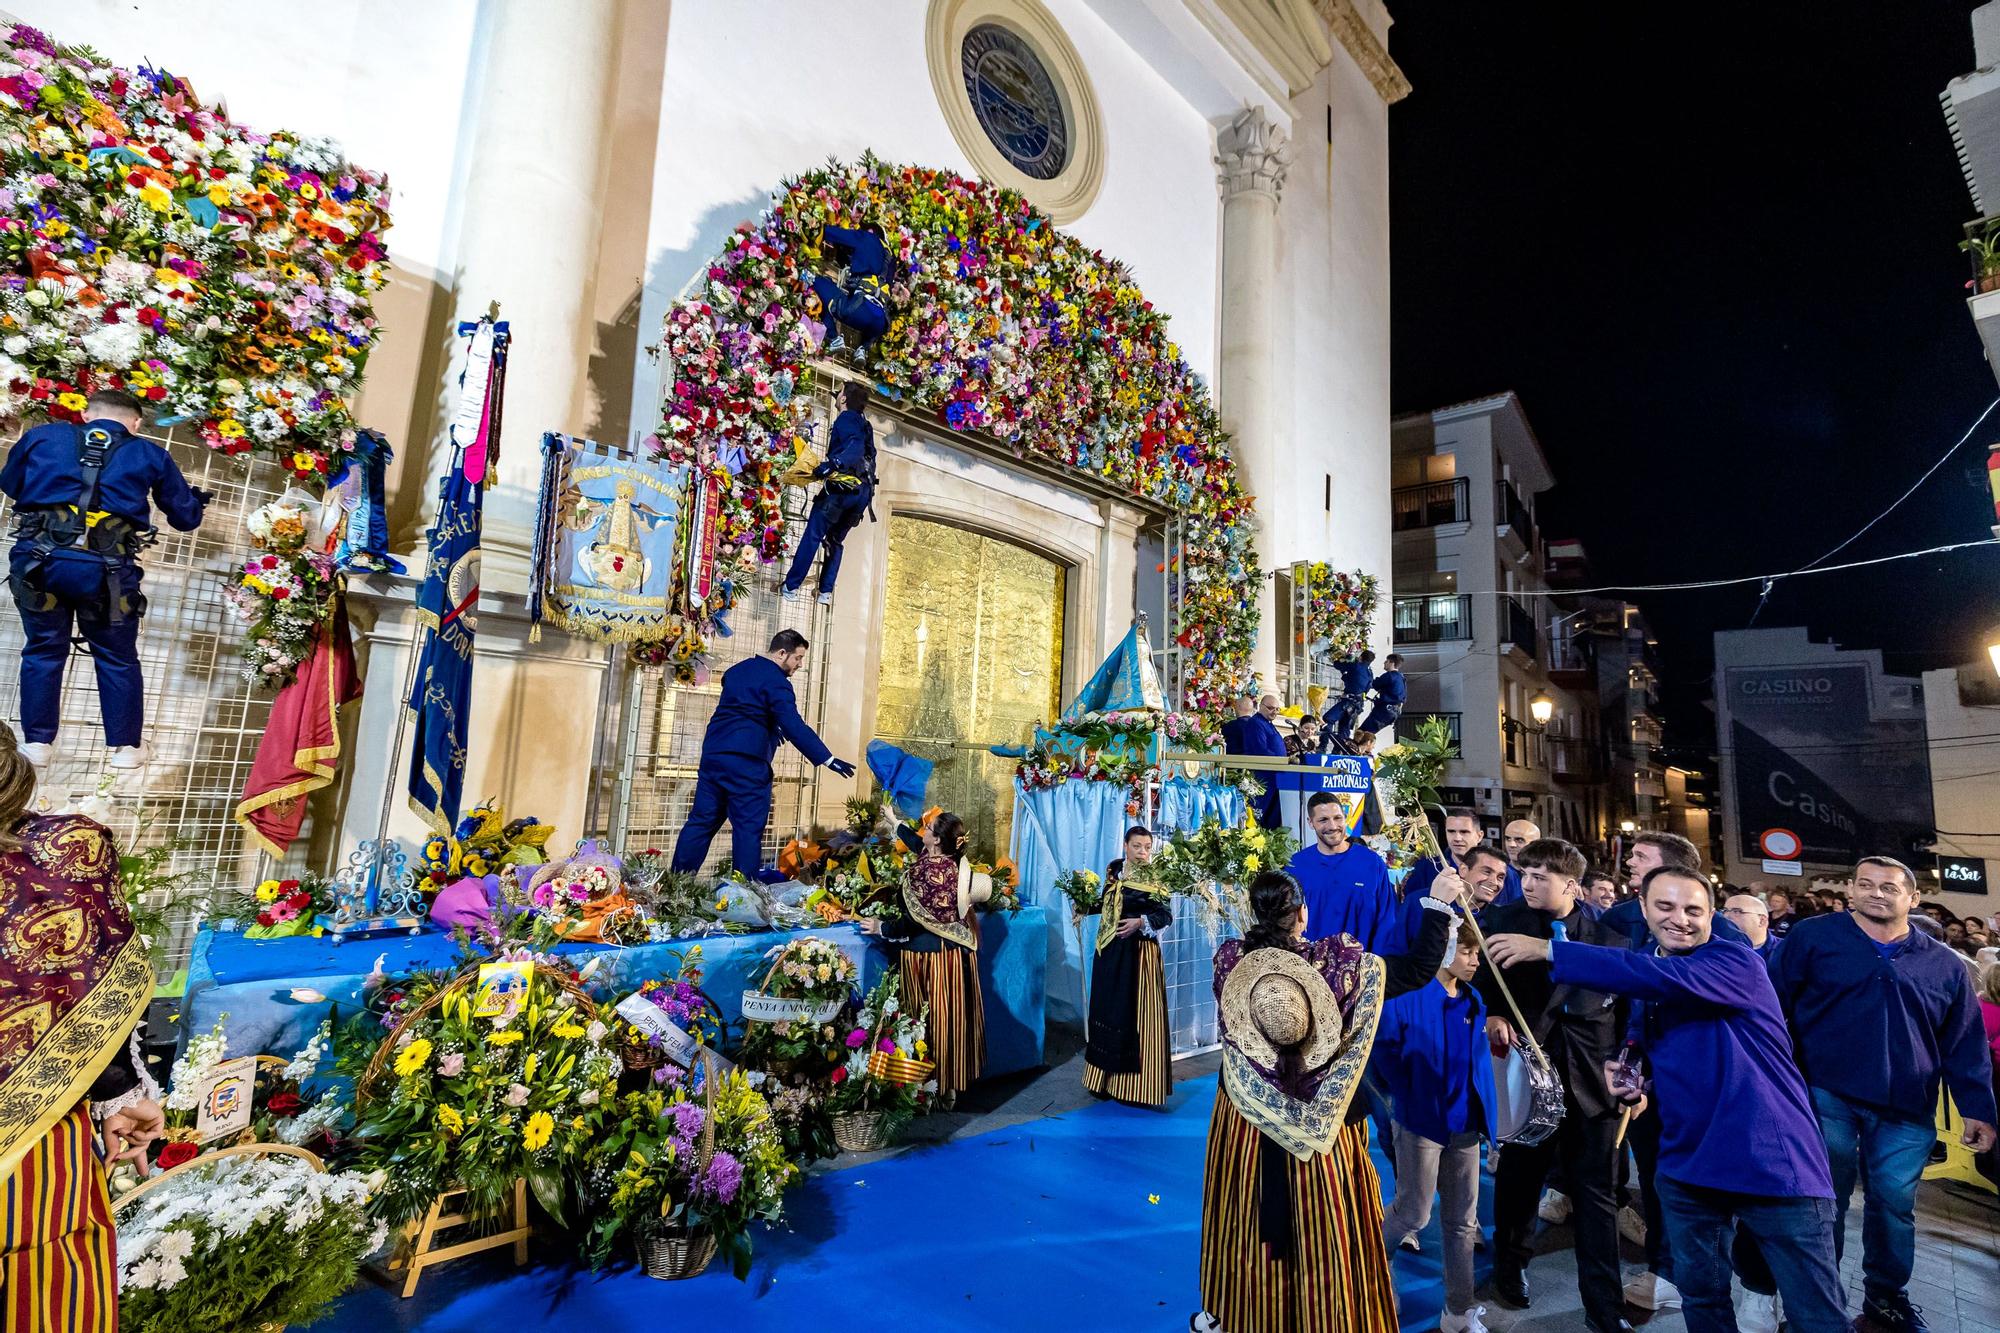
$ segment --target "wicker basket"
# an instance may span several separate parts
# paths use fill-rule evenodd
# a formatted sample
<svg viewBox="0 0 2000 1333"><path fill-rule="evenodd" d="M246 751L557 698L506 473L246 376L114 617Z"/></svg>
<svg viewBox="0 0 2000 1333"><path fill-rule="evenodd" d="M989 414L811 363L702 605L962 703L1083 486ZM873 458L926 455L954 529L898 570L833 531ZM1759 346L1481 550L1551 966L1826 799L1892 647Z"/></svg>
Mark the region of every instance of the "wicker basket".
<svg viewBox="0 0 2000 1333"><path fill-rule="evenodd" d="M638 1242L639 1255L645 1273L650 1277L663 1280L679 1280L697 1276L705 1270L715 1255L717 1247L714 1237L705 1233L677 1232L646 1237Z"/></svg>
<svg viewBox="0 0 2000 1333"><path fill-rule="evenodd" d="M894 1138L893 1125L888 1115L880 1111L862 1111L835 1115L831 1119L834 1137L841 1150L853 1152L866 1152L879 1150L890 1145Z"/></svg>

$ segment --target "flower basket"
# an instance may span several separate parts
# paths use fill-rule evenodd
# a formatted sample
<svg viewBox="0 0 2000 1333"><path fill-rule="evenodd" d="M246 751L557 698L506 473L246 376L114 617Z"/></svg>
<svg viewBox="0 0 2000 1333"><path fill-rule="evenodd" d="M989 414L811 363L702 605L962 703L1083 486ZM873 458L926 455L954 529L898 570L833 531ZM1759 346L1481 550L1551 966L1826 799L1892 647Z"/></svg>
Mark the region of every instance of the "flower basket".
<svg viewBox="0 0 2000 1333"><path fill-rule="evenodd" d="M852 1152L866 1152L879 1150L890 1145L894 1139L894 1123L887 1113L880 1111L858 1111L832 1116L834 1138L842 1150Z"/></svg>
<svg viewBox="0 0 2000 1333"><path fill-rule="evenodd" d="M894 1053L878 1050L871 1053L867 1069L873 1077L904 1086L921 1084L937 1070L935 1062L920 1060Z"/></svg>
<svg viewBox="0 0 2000 1333"><path fill-rule="evenodd" d="M648 1236L638 1242L640 1261L647 1276L663 1280L679 1280L698 1276L706 1269L716 1253L717 1246L714 1237L704 1232L677 1231Z"/></svg>
<svg viewBox="0 0 2000 1333"><path fill-rule="evenodd" d="M649 1072L662 1066L667 1058L664 1050L642 1039L636 1040L628 1039L619 1046L618 1051L621 1062L626 1069L635 1072Z"/></svg>

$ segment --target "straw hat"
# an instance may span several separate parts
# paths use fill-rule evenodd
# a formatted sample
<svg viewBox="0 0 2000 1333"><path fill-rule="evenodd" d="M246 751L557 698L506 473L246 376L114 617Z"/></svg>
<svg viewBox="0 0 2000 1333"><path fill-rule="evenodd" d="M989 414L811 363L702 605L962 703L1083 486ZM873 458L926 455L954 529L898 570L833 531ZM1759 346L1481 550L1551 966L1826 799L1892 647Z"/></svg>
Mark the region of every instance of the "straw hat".
<svg viewBox="0 0 2000 1333"><path fill-rule="evenodd" d="M1288 949L1266 947L1245 954L1225 981L1220 1003L1222 1019L1233 1043L1246 1055L1265 1068L1276 1068L1282 1050L1296 1049L1299 1066L1307 1070L1318 1069L1334 1057L1339 1048L1344 1027L1335 996L1323 976L1306 959Z"/></svg>
<svg viewBox="0 0 2000 1333"><path fill-rule="evenodd" d="M961 859L959 869L957 899L960 916L968 912L973 904L989 901L993 894L993 882L990 874L975 870L968 859Z"/></svg>

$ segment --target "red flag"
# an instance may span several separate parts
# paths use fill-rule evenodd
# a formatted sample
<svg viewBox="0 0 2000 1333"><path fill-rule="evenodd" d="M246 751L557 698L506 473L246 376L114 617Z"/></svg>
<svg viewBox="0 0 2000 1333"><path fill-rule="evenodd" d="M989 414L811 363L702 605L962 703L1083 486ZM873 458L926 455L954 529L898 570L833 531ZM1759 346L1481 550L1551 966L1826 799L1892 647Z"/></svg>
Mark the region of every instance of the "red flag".
<svg viewBox="0 0 2000 1333"><path fill-rule="evenodd" d="M307 795L333 782L341 749L338 728L338 708L361 696L361 682L356 669L343 598L337 597L324 629L293 682L277 694L242 797L234 815L253 844L275 857L282 857L298 834L305 815Z"/></svg>

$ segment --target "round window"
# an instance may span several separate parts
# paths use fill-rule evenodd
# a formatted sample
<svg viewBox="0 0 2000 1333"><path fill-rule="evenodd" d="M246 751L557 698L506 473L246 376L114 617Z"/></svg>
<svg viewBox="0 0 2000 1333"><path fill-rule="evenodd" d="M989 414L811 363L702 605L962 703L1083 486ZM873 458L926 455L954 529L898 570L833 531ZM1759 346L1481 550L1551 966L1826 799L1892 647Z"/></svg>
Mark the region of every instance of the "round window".
<svg viewBox="0 0 2000 1333"><path fill-rule="evenodd" d="M1036 180L1054 180L1069 163L1071 150L1069 125L1056 83L1033 48L1011 29L987 22L968 29L961 44L961 66L967 97L985 135L1013 166Z"/></svg>

